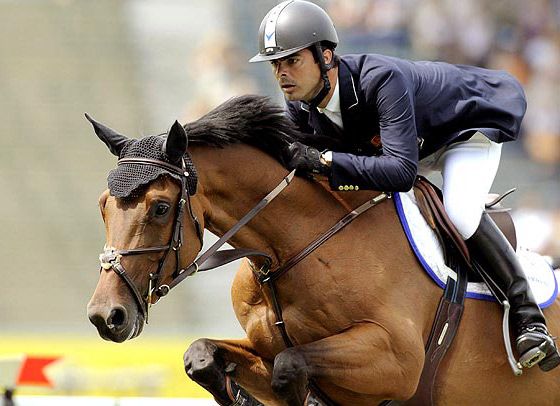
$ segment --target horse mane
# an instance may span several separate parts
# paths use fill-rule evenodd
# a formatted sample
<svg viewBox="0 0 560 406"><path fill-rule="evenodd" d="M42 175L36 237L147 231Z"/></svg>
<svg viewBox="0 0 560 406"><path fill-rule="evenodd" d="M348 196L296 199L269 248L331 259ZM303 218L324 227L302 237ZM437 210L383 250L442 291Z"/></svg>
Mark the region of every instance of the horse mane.
<svg viewBox="0 0 560 406"><path fill-rule="evenodd" d="M204 145L222 148L230 144L243 143L253 146L259 149L273 157L283 164L285 163L284 152L290 143L297 141L320 147L325 143L318 136L301 132L293 122L286 116L283 108L271 102L268 97L255 95L243 95L228 100L209 112L199 119L184 126L188 135L189 145Z"/></svg>

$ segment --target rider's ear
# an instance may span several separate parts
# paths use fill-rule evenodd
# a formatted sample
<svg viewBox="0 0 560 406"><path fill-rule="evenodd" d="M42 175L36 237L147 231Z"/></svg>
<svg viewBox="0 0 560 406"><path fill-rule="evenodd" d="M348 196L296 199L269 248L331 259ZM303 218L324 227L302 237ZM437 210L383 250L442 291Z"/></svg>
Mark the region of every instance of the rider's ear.
<svg viewBox="0 0 560 406"><path fill-rule="evenodd" d="M129 139L106 126L98 122L92 118L89 114L85 113L85 116L92 125L97 136L106 144L110 151L112 153L118 157L122 149L125 145Z"/></svg>
<svg viewBox="0 0 560 406"><path fill-rule="evenodd" d="M325 64L328 65L332 63L334 54L332 50L327 48L323 50L323 56Z"/></svg>
<svg viewBox="0 0 560 406"><path fill-rule="evenodd" d="M186 153L188 144L188 140L186 132L182 125L177 121L174 122L168 133L166 141L163 147L163 151L167 154L171 163L179 164L182 158Z"/></svg>

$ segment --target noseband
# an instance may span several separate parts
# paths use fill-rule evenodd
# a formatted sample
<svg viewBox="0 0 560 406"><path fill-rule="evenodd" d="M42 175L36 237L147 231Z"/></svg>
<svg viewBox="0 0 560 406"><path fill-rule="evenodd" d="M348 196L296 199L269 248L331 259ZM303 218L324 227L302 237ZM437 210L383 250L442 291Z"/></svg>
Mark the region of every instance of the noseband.
<svg viewBox="0 0 560 406"><path fill-rule="evenodd" d="M152 299L155 291L164 291L170 288L166 285L160 285L160 280L166 260L170 252L175 252L175 270L172 277L175 278L181 273L179 256L183 241L183 221L185 206L186 205L192 219L202 248L203 242L202 228L192 209L187 186L187 180L190 174L186 169L185 159L181 159L181 168L163 161L146 158L123 158L118 161L118 165L137 164L148 165L157 167L179 176L181 184L180 197L177 204L173 228L168 245L161 246L127 249L117 249L105 246L99 257L102 270L113 270L125 283L134 297L146 323L148 322L149 307L152 303ZM159 262L157 272L149 274L149 283L147 293L143 295L127 273L121 261L121 257L154 253L156 252L165 252Z"/></svg>

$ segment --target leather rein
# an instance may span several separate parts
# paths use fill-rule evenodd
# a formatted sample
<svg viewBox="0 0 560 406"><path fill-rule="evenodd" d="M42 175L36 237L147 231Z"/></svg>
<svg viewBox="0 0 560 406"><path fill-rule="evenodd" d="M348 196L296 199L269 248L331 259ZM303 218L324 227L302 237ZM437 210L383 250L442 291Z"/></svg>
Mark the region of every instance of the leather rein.
<svg viewBox="0 0 560 406"><path fill-rule="evenodd" d="M118 165L135 164L153 165L180 177L181 189L172 232L169 243L165 246L125 249L117 249L105 246L104 252L99 256L102 270L113 270L127 284L147 324L149 309L155 296L158 300L185 279L195 273L210 270L245 257L261 257L265 263L258 269L252 267L260 283L269 286L278 327L287 348L294 346L286 331L281 308L276 291L275 282L283 275L331 237L368 209L390 198L390 194L382 193L364 203L347 214L333 226L313 241L300 252L275 269L271 269L272 259L270 255L257 250L241 248L218 251L224 244L273 200L290 184L295 174L295 169L284 177L279 184L209 248L187 267L181 270L179 254L183 243L183 216L186 205L197 232L201 249L203 244L201 226L192 209L190 199L186 186L189 175L183 159L181 168L163 161L144 158L125 158L118 161ZM149 284L147 292L143 295L128 275L120 260L125 256L146 254L155 252L165 252L159 262L157 272L149 274ZM171 251L175 252L176 266L172 281L168 284L160 284L161 275L167 258Z"/></svg>

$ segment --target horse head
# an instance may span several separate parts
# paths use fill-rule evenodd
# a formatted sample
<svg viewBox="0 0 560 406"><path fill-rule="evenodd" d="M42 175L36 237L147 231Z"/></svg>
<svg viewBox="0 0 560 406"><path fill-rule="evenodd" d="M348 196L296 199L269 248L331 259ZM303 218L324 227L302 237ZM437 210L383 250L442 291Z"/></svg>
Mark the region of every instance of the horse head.
<svg viewBox="0 0 560 406"><path fill-rule="evenodd" d="M117 168L110 172L108 178L108 189L100 195L99 204L106 231L106 240L104 250L100 257L101 266L99 281L87 309L89 319L96 327L101 337L107 340L121 342L139 335L147 318L150 305L157 301L156 293L164 289L171 280L181 272L180 264L191 263L201 248L203 224L199 224L198 219L203 219L200 206L195 195L197 182L196 170L187 152L188 139L185 129L176 121L165 136L150 136L139 139L131 139L94 120L86 114L87 119L91 122L97 135L119 159Z"/></svg>

